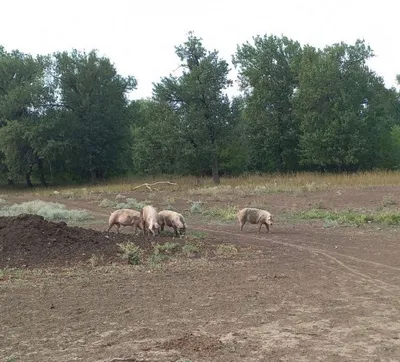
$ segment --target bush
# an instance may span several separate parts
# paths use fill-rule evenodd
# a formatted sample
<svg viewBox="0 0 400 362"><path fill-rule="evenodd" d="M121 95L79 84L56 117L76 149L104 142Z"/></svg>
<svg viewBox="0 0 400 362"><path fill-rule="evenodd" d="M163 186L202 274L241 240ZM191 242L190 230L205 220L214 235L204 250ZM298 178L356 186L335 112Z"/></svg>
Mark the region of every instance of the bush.
<svg viewBox="0 0 400 362"><path fill-rule="evenodd" d="M198 201L199 202L192 202L190 210L191 213L201 213L202 211L202 202Z"/></svg>
<svg viewBox="0 0 400 362"><path fill-rule="evenodd" d="M0 209L0 216L16 216L22 214L33 214L41 216L48 220L82 221L91 219L95 218L89 212L85 210L71 209L72 210L66 209L65 205L58 203L49 202L45 202L41 200L36 200L34 201L26 202L19 204L14 204L10 206L5 206Z"/></svg>
<svg viewBox="0 0 400 362"><path fill-rule="evenodd" d="M138 265L141 263L143 252L137 245L131 242L124 242L126 243L121 243L117 244L121 252L121 256L123 259L127 259L129 264L134 265Z"/></svg>

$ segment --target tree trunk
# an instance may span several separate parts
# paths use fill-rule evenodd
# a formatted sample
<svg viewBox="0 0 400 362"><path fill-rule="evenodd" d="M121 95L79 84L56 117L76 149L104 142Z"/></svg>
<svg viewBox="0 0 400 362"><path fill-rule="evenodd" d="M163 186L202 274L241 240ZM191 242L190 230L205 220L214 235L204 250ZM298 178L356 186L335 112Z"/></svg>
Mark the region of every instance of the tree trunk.
<svg viewBox="0 0 400 362"><path fill-rule="evenodd" d="M26 174L25 176L26 184L29 187L33 187L33 185L30 178L33 168L33 164L31 164L29 170Z"/></svg>
<svg viewBox="0 0 400 362"><path fill-rule="evenodd" d="M217 155L214 155L213 158L212 171L212 175L214 183L218 185L219 183L220 185L219 168L218 159Z"/></svg>
<svg viewBox="0 0 400 362"><path fill-rule="evenodd" d="M7 184L10 185L14 185L14 181L10 178L7 178Z"/></svg>
<svg viewBox="0 0 400 362"><path fill-rule="evenodd" d="M91 172L91 181L92 183L96 183L97 181L97 173L96 169L92 169Z"/></svg>
<svg viewBox="0 0 400 362"><path fill-rule="evenodd" d="M29 171L26 175L25 177L26 181L26 185L29 187L33 187L33 185L30 178L31 171Z"/></svg>
<svg viewBox="0 0 400 362"><path fill-rule="evenodd" d="M44 175L43 162L41 158L37 156L37 167L38 165L39 176L41 184L47 188L48 186Z"/></svg>

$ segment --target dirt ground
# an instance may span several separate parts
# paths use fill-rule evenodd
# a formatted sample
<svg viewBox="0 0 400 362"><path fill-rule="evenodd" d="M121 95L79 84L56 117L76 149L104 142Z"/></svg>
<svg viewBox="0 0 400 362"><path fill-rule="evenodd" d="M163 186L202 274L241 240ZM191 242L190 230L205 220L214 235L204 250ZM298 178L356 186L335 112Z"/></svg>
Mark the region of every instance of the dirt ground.
<svg viewBox="0 0 400 362"><path fill-rule="evenodd" d="M400 203L400 187L358 188L312 192L269 194L245 197L233 194L215 196L168 194L175 209L188 217L188 236L178 241L184 243L201 234L201 255L196 257L174 257L154 267L148 265L130 266L118 256L117 243L130 240L150 252L153 244L179 240L168 236L152 238L133 235L131 230L122 231L123 235L105 233L110 209L97 206L103 195L90 199L61 199L57 196L39 197L43 200L61 202L70 208L83 208L93 213L96 219L80 228L45 221L39 217L25 216L0 219L0 359L6 361L142 361L179 362L201 361L400 361L400 265L399 228L372 224L359 227L347 226L324 228L323 221L296 221L285 215L288 210L294 212L312 208L317 204L330 210L348 208L397 210ZM277 215L270 234L257 234L255 225L247 225L241 233L236 222L221 222L188 213L188 199L204 201L207 207L226 205L242 207L257 203ZM166 203L167 194L160 192L154 196L144 192L126 196L143 200L150 199L160 210ZM36 195L7 195L7 199L16 202L38 199ZM90 256L103 255L102 262L95 266L89 263ZM225 253L217 253L219 244L234 246Z"/></svg>

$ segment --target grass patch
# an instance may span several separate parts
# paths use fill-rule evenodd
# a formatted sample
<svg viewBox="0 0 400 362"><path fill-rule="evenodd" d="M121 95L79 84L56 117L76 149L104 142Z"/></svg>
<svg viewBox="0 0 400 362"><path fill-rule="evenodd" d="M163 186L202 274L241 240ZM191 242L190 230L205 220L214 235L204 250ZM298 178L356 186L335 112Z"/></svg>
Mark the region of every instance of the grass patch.
<svg viewBox="0 0 400 362"><path fill-rule="evenodd" d="M207 237L207 233L206 233L202 231L195 230L190 233L190 237L196 239L203 239Z"/></svg>
<svg viewBox="0 0 400 362"><path fill-rule="evenodd" d="M0 281L15 279L20 279L23 273L23 270L15 268L3 268L5 269L0 269Z"/></svg>
<svg viewBox="0 0 400 362"><path fill-rule="evenodd" d="M238 209L237 208L232 206L229 206L224 208L218 207L214 207L207 210L203 211L203 215L215 218L225 220L223 221L228 221L235 220L237 216Z"/></svg>
<svg viewBox="0 0 400 362"><path fill-rule="evenodd" d="M167 242L163 244L155 244L153 248L153 252L149 257L147 260L148 263L151 268L155 268L159 267L159 264L167 260L173 255L177 253L179 251L180 245L179 243L169 242Z"/></svg>
<svg viewBox="0 0 400 362"><path fill-rule="evenodd" d="M10 206L5 206L0 209L0 216L15 216L26 213L27 214L32 214L39 215L43 217L48 220L82 221L89 220L95 218L89 212L85 210L71 209L67 209L64 204L50 202L46 202L39 200L32 201L26 202L19 204L14 204Z"/></svg>
<svg viewBox="0 0 400 362"><path fill-rule="evenodd" d="M6 203L6 200L2 198L0 198L0 204L2 204Z"/></svg>
<svg viewBox="0 0 400 362"><path fill-rule="evenodd" d="M313 209L307 211L298 213L296 216L301 219L307 220L320 219L325 221L325 224L329 226L337 224L363 225L363 224L371 222L379 223L389 225L396 225L400 224L400 212L388 212L368 213L364 213L350 210L342 211L325 211L317 209Z"/></svg>
<svg viewBox="0 0 400 362"><path fill-rule="evenodd" d="M126 243L121 243L117 244L120 250L122 259L126 259L130 265L137 265L141 264L143 253L142 249L135 244L131 242L124 242Z"/></svg>
<svg viewBox="0 0 400 362"><path fill-rule="evenodd" d="M189 243L185 243L182 247L182 254L186 256L187 257L193 257L199 254L200 252L200 246L192 242L187 242Z"/></svg>

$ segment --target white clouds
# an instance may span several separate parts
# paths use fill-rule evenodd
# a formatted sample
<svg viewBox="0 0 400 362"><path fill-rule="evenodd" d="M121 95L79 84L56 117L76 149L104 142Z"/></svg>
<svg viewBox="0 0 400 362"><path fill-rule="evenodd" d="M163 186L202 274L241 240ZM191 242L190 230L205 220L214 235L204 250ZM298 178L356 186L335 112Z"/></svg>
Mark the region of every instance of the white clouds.
<svg viewBox="0 0 400 362"><path fill-rule="evenodd" d="M319 47L341 41L352 43L358 38L364 38L374 50L376 57L369 64L379 75L383 76L388 87L395 85L395 75L400 72L400 49L397 45L397 18L400 8L396 0L382 0L378 2L369 0L338 0L329 3L318 0L285 0L275 1L249 0L245 1L211 0L196 1L182 0L152 0L140 1L116 0L104 2L89 0L58 1L42 0L16 0L2 3L3 16L0 25L0 43L8 50L17 48L24 52L45 54L60 50L82 49L89 50L95 48L112 59L121 73L125 75L132 74L139 80L138 90L134 94L135 98L151 95L152 83L169 74L180 64L174 53L174 46L184 41L188 31L194 30L196 35L202 37L206 47L219 49L221 57L229 61L237 46L258 34L285 35L303 44L307 43Z"/></svg>

